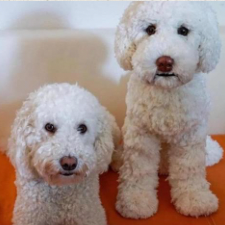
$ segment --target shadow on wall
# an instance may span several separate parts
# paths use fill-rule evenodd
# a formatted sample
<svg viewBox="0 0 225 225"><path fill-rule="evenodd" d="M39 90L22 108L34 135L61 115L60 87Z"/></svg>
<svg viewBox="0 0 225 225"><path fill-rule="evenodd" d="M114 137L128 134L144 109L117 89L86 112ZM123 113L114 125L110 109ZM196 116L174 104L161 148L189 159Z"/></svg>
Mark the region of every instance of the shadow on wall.
<svg viewBox="0 0 225 225"><path fill-rule="evenodd" d="M47 83L62 82L77 83L92 92L100 101L116 118L120 126L122 125L125 113L125 98L127 77L123 78L120 83L104 72L103 67L108 57L107 46L101 38L90 32L82 31L72 31L66 30L62 31L39 31L27 31L13 32L14 38L11 42L16 42L15 46L16 50L12 51L12 55L8 55L1 66L7 65L9 69L5 70L7 79L3 88L0 92L0 96L7 96L7 101L0 101L0 118L1 124L0 137L9 135L10 127L15 116L15 111L21 106L21 102L25 99L28 93Z"/></svg>
<svg viewBox="0 0 225 225"><path fill-rule="evenodd" d="M54 13L47 11L38 11L34 13L27 14L23 17L18 20L17 18L9 25L10 29L69 29L70 27L70 22L64 19L62 15Z"/></svg>

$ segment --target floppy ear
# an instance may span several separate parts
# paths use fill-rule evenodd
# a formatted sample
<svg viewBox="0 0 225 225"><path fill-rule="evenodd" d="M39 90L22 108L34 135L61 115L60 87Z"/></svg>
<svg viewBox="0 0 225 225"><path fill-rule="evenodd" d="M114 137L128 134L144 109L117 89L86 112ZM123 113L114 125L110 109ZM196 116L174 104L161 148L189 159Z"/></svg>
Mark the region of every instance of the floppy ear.
<svg viewBox="0 0 225 225"><path fill-rule="evenodd" d="M131 37L130 38L125 24L124 23L120 23L118 27L117 27L115 43L115 53L117 60L121 67L125 70L132 70L132 65L131 63L133 54L135 51L136 47L134 43L132 42Z"/></svg>
<svg viewBox="0 0 225 225"><path fill-rule="evenodd" d="M208 4L207 3L205 8L206 18L206 22L204 22L203 27L201 41L199 48L200 49L200 53L199 70L204 73L207 73L213 70L216 66L219 60L221 48L221 43L219 35L218 25L216 15Z"/></svg>
<svg viewBox="0 0 225 225"><path fill-rule="evenodd" d="M139 3L134 2L129 5L129 6L125 11L123 16L118 26L116 31L115 42L115 53L117 60L121 67L125 70L132 70L132 65L131 60L132 62L132 57L136 49L136 46L134 42L133 43L132 30L131 24L133 14L133 10Z"/></svg>
<svg viewBox="0 0 225 225"><path fill-rule="evenodd" d="M95 149L97 153L97 161L98 173L102 173L106 171L107 171L109 165L112 159L112 154L114 150L118 145L120 140L120 134L121 136L120 130L116 123L115 119L103 106L103 113L99 121L99 129L96 140L95 141Z"/></svg>
<svg viewBox="0 0 225 225"><path fill-rule="evenodd" d="M30 115L31 115L29 106L27 108L28 102L25 102L22 107L17 113L17 115L12 127L11 134L8 144L8 151L6 152L12 163L16 169L16 170L22 177L26 177L26 179L29 179L33 177L33 173L31 171L29 163L29 154L30 150L28 146L28 141L32 133L33 128L30 125Z"/></svg>

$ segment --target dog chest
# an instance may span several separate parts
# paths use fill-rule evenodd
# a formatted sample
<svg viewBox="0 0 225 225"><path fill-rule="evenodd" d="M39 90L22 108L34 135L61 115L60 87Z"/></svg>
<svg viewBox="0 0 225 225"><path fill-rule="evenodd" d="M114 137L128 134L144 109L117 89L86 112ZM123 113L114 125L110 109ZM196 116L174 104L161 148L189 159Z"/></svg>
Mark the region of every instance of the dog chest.
<svg viewBox="0 0 225 225"><path fill-rule="evenodd" d="M131 115L133 119L137 117L137 122L142 124L142 126L146 127L149 131L158 135L167 136L171 136L176 135L191 129L197 125L203 122L207 118L208 110L208 104L207 97L204 92L204 88L200 87L194 83L190 83L189 85L174 89L170 91L157 88L148 85L144 83L137 83L137 80L132 80L131 78L131 83L129 84L127 98L127 116Z"/></svg>
<svg viewBox="0 0 225 225"><path fill-rule="evenodd" d="M191 114L186 108L181 105L174 105L172 101L171 104L167 104L159 106L155 106L149 107L148 114L146 119L147 125L148 123L148 128L150 131L160 135L174 135L189 129L197 122L196 118L192 118Z"/></svg>

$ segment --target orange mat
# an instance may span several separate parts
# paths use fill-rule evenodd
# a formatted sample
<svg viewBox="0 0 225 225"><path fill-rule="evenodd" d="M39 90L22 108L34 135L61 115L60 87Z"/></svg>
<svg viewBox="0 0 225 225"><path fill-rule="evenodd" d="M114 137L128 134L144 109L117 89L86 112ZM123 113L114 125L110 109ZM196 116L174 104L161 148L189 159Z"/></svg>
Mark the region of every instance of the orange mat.
<svg viewBox="0 0 225 225"><path fill-rule="evenodd" d="M117 190L117 181L118 175L110 171L101 176L101 198L107 214L109 225L225 225L225 193L224 189L225 183L225 158L220 163L207 169L207 175L208 179L211 183L211 188L218 197L220 202L219 211L209 217L193 218L183 216L177 213L170 201L170 188L167 181L165 181L166 177L160 177L160 183L158 191L159 201L159 208L157 214L150 218L145 220L134 220L122 218L115 210L114 205L115 205ZM13 167L8 160L5 155L0 154L0 225L11 225L11 220L13 207L16 196L16 190L14 185L15 175ZM223 147L225 150L225 136L213 136Z"/></svg>

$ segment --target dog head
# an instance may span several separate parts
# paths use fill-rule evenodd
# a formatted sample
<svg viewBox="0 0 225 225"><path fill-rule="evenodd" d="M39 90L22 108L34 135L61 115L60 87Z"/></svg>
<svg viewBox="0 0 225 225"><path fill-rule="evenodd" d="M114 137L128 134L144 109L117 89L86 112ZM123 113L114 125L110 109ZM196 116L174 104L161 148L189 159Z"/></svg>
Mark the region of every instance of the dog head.
<svg viewBox="0 0 225 225"><path fill-rule="evenodd" d="M117 126L113 117L101 106L97 100L92 94L76 85L62 84L53 84L42 87L37 91L30 94L28 98L18 112L14 123L12 129L11 137L9 141L9 149L8 154L18 173L27 179L40 178L51 184L61 185L75 183L80 181L87 176L93 173L100 173L108 169L114 147L112 126Z"/></svg>
<svg viewBox="0 0 225 225"><path fill-rule="evenodd" d="M117 59L122 68L126 70L133 70L136 74L149 83L156 86L169 89L179 86L188 82L193 78L194 74L200 72L207 73L214 69L219 59L221 46L216 17L214 13L208 4L204 2L162 2L148 1L146 2L135 2L130 5L125 12L117 29L115 43L115 51Z"/></svg>

